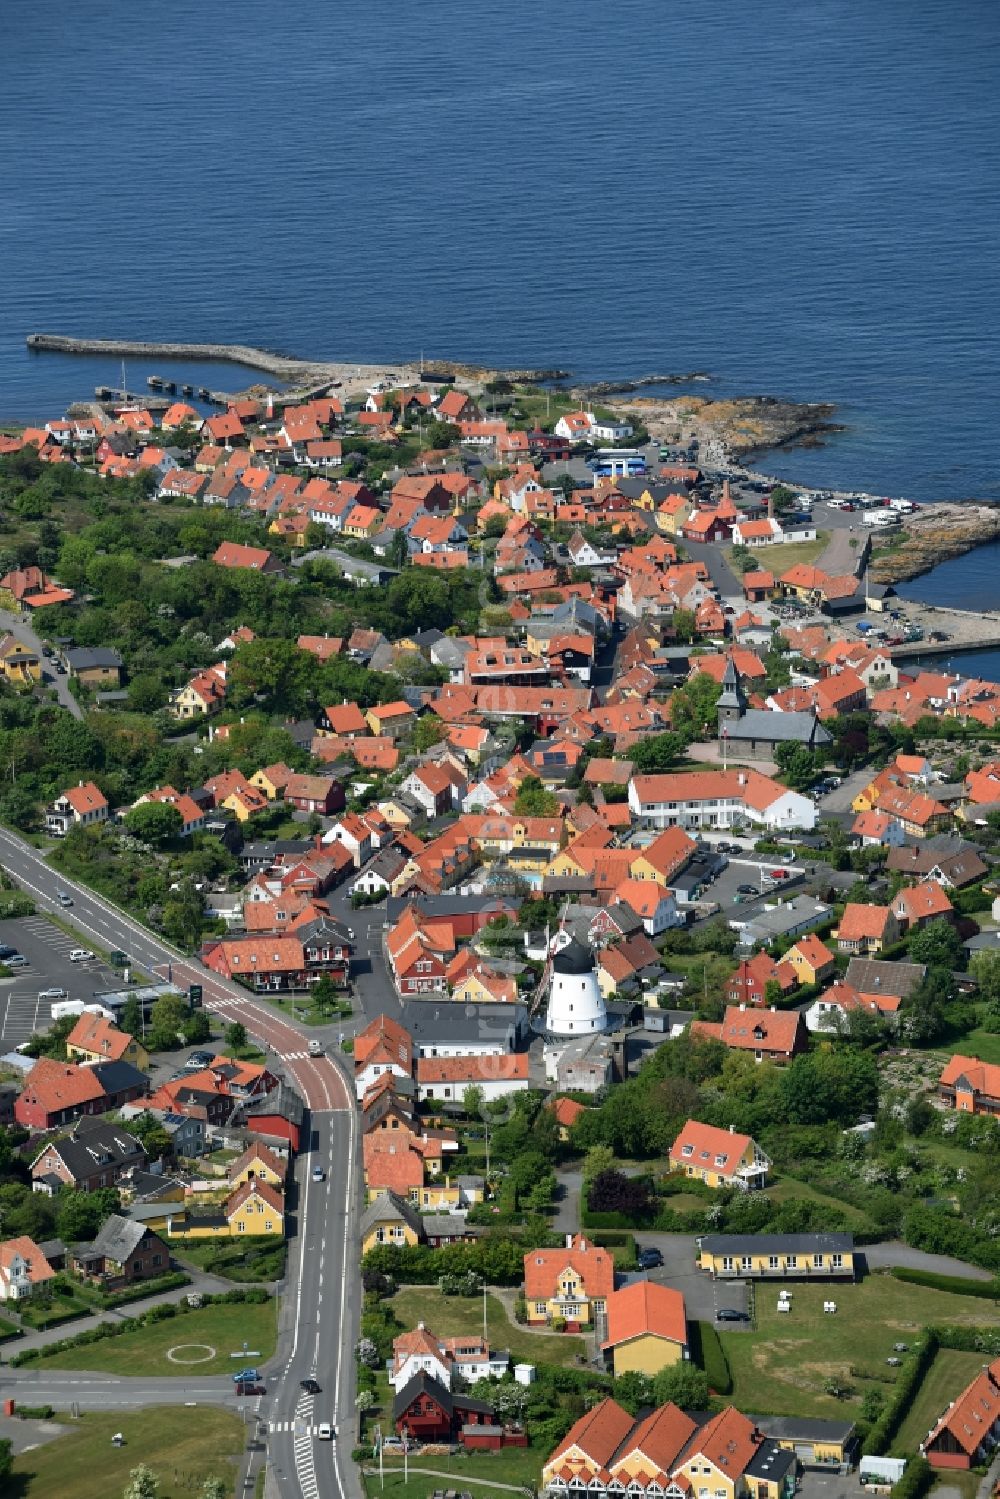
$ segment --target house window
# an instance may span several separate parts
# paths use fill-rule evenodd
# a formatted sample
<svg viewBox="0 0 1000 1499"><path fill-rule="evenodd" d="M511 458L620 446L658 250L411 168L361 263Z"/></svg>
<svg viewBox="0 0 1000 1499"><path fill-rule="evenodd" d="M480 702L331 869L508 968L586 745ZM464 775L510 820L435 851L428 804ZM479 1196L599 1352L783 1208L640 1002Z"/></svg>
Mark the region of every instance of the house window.
<svg viewBox="0 0 1000 1499"><path fill-rule="evenodd" d="M535 1307L536 1315L545 1315L546 1311L546 1304L543 1302L536 1302Z"/></svg>
<svg viewBox="0 0 1000 1499"><path fill-rule="evenodd" d="M812 1257L813 1268L822 1268L823 1264L823 1257L822 1253L814 1253Z"/></svg>
<svg viewBox="0 0 1000 1499"><path fill-rule="evenodd" d="M840 1253L834 1253L831 1257L831 1268L838 1269L843 1268L843 1255Z"/></svg>
<svg viewBox="0 0 1000 1499"><path fill-rule="evenodd" d="M779 1267L779 1257L776 1255L769 1255L769 1268L776 1271Z"/></svg>
<svg viewBox="0 0 1000 1499"><path fill-rule="evenodd" d="M727 1256L723 1256L722 1266L724 1271L731 1271L734 1267L734 1261L732 1256L725 1255Z"/></svg>
<svg viewBox="0 0 1000 1499"><path fill-rule="evenodd" d="M793 1269L797 1268L797 1255L793 1254L789 1254L786 1258L786 1269Z"/></svg>

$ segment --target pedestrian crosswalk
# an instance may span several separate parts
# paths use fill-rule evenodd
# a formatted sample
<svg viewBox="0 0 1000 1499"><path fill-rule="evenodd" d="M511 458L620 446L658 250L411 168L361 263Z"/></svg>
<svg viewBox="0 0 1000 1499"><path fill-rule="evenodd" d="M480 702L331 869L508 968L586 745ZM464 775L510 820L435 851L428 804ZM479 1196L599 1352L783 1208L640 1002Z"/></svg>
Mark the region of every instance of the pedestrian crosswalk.
<svg viewBox="0 0 1000 1499"><path fill-rule="evenodd" d="M268 1422L269 1433L274 1434L292 1432L298 1437L316 1437L319 1431L319 1423L305 1421L297 1419Z"/></svg>
<svg viewBox="0 0 1000 1499"><path fill-rule="evenodd" d="M308 1059L309 1053L305 1050L289 1052L280 1054L281 1060L287 1062Z"/></svg>

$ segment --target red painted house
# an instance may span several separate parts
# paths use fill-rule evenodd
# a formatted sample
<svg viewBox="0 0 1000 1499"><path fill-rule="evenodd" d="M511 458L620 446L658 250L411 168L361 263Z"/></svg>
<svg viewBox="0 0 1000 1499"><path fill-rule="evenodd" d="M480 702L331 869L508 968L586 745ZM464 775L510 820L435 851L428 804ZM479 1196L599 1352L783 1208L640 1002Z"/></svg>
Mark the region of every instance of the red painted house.
<svg viewBox="0 0 1000 1499"><path fill-rule="evenodd" d="M317 775L295 774L290 776L284 787L284 800L304 812L329 815L342 809L346 803L342 785L332 777Z"/></svg>
<svg viewBox="0 0 1000 1499"><path fill-rule="evenodd" d="M1000 1437L1000 1360L995 1360L981 1371L952 1403L922 1444L921 1450L932 1468L965 1470L988 1463Z"/></svg>
<svg viewBox="0 0 1000 1499"><path fill-rule="evenodd" d="M149 1078L128 1062L112 1062L84 1066L43 1057L37 1061L28 1076L23 1090L13 1106L17 1122L30 1129L49 1130L86 1114L103 1114L145 1095L149 1090Z"/></svg>
<svg viewBox="0 0 1000 1499"><path fill-rule="evenodd" d="M474 1436L481 1428L483 1436L494 1432L497 1447L503 1444L503 1429L493 1408L486 1403L449 1390L431 1375L423 1371L414 1376L396 1396L393 1405L393 1419L396 1432L426 1442L458 1441L466 1445L465 1433L470 1430Z"/></svg>

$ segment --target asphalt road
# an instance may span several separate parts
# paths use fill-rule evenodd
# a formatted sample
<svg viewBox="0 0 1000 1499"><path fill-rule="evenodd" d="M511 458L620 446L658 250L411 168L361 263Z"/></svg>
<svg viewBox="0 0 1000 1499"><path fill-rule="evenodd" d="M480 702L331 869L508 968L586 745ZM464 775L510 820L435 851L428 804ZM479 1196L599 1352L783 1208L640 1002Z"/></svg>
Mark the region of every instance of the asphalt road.
<svg viewBox="0 0 1000 1499"><path fill-rule="evenodd" d="M43 643L24 616L4 610L0 610L0 629L9 631L26 646L41 655ZM77 719L82 719L82 708L69 689L69 680L66 673L57 673L49 662L44 668L52 680L47 685L54 687L59 703L64 707Z"/></svg>
<svg viewBox="0 0 1000 1499"><path fill-rule="evenodd" d="M354 1224L358 1175L355 1102L352 1089L342 1068L329 1056L309 1057L305 1035L284 1016L175 949L95 893L50 869L32 846L6 829L0 829L0 863L45 911L62 911L94 946L125 950L140 968L183 985L200 982L205 1006L227 1020L240 1020L252 1036L273 1051L307 1105L311 1148L300 1153L298 1201L290 1221L289 1270L281 1301L278 1352L272 1366L261 1370L267 1394L256 1404L270 1428L267 1455L282 1493L312 1499L355 1499L361 1488L350 1455L353 1425L353 1358L360 1299L356 1275ZM83 1375L77 1397L105 1400L104 1409L151 1402L158 1381L130 1381ZM232 1394L215 1395L216 1380L203 1380L180 1389L176 1381L166 1381L170 1394L230 1400ZM349 1426L345 1445L316 1441L314 1427L323 1420ZM298 1381L311 1375L322 1385L321 1396L305 1398ZM56 889L68 890L75 902L64 913L56 898ZM322 1165L327 1179L314 1183L311 1170Z"/></svg>

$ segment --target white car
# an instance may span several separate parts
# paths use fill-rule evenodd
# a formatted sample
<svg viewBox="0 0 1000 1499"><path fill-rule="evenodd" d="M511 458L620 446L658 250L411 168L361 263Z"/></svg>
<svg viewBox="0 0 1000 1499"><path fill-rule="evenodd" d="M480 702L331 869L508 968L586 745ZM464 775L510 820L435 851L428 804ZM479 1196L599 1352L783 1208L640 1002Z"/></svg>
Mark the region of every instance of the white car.
<svg viewBox="0 0 1000 1499"><path fill-rule="evenodd" d="M334 1436L334 1429L332 1423L324 1422L318 1425L316 1432L318 1440L333 1440Z"/></svg>
<svg viewBox="0 0 1000 1499"><path fill-rule="evenodd" d="M94 951L84 948L75 948L70 951L69 956L70 961L75 962L90 960L95 957Z"/></svg>

